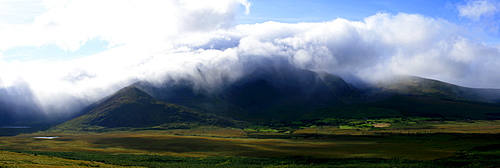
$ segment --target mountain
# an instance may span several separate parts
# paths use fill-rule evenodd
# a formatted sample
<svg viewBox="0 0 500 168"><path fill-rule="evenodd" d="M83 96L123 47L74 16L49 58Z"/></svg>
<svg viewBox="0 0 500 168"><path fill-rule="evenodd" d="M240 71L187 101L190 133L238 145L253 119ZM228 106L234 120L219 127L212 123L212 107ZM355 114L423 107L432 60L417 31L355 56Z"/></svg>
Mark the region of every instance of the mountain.
<svg viewBox="0 0 500 168"><path fill-rule="evenodd" d="M423 78L412 76L398 76L388 81L384 82L378 84L375 88L379 89L378 92L421 96L434 97L443 99L464 100L477 101L495 103L500 103L500 89L479 89L463 87L435 80Z"/></svg>
<svg viewBox="0 0 500 168"><path fill-rule="evenodd" d="M323 72L319 73L313 71L289 67L284 69L274 68L260 69L238 80L227 87L222 93L220 97L224 100L243 109L240 113L245 113L248 119L257 120L273 118L277 120L294 120L301 117L309 111L319 108L340 105L355 103L359 101L361 97L357 90L349 85L341 78L337 76Z"/></svg>
<svg viewBox="0 0 500 168"><path fill-rule="evenodd" d="M2 123L2 125L7 125L11 124L12 121L14 121L12 115L12 113L8 111L4 107L0 106L0 123Z"/></svg>
<svg viewBox="0 0 500 168"><path fill-rule="evenodd" d="M88 107L82 115L53 128L64 130L113 130L126 128L147 129L189 128L194 126L207 125L238 127L248 122L294 121L330 117L355 118L390 117L400 117L411 116L472 119L500 119L500 103L495 103L499 100L498 89L477 89L463 87L439 81L416 77L403 76L363 89L359 89L344 81L341 77L324 72L318 72L296 68L291 66L263 67L254 69L246 75L234 81L223 83L218 90L205 90L198 88L192 80L182 80L167 82L162 85L157 85L146 82L135 83ZM487 91L491 94L482 94Z"/></svg>
<svg viewBox="0 0 500 168"><path fill-rule="evenodd" d="M361 91L364 96L364 103L339 108L335 107L319 110L315 116L323 115L347 117L351 117L355 116L360 118L379 117L389 117L412 116L430 117L482 119L500 119L500 89L480 89L463 87L435 80L411 76L398 76L379 83ZM337 113L330 113L335 110ZM345 115L349 113L352 115Z"/></svg>
<svg viewBox="0 0 500 168"><path fill-rule="evenodd" d="M21 86L17 88L0 88L0 126L4 125L21 124L28 124L34 122L39 122L47 119L42 110L38 109L31 91L28 86Z"/></svg>
<svg viewBox="0 0 500 168"><path fill-rule="evenodd" d="M500 119L500 104L496 103L489 103L474 101L463 100L445 99L435 97L423 96L401 95L395 95L393 97L376 102L365 104L374 107L384 109L388 109L397 111L402 116L436 117L450 119L496 119L494 120Z"/></svg>
<svg viewBox="0 0 500 168"><path fill-rule="evenodd" d="M190 107L211 113L245 121L260 121L272 119L281 120L294 120L314 109L336 105L352 104L361 101L361 95L355 88L348 84L341 78L337 76L323 72L316 72L297 68L290 66L281 66L277 67L263 67L255 69L247 75L233 82L225 84L220 90L213 92L196 90L193 84L188 81L179 81L159 86L143 82L137 84L137 86L154 97L165 101Z"/></svg>
<svg viewBox="0 0 500 168"><path fill-rule="evenodd" d="M179 105L164 102L152 97L133 85L120 90L99 103L95 105L82 115L57 126L51 129L56 130L72 130L101 131L125 128L142 128L149 129L154 128L158 129L175 128L189 128L193 126L209 125L237 127L245 123L234 120L217 116L218 115L203 113L196 110Z"/></svg>
<svg viewBox="0 0 500 168"><path fill-rule="evenodd" d="M265 67L257 68L243 77L231 83L226 84L216 93L195 89L194 84L187 81L175 82L160 86L143 83L138 84L137 86L157 98L197 109L206 112L246 121L255 122L276 120L281 121L294 121L303 119L329 117L359 118L417 116L452 118L491 119L500 118L500 108L498 102L500 98L500 89L477 89L463 87L435 80L409 76L399 76L382 83L362 89L357 88L348 83L338 76L324 72L317 72L286 66L279 67Z"/></svg>

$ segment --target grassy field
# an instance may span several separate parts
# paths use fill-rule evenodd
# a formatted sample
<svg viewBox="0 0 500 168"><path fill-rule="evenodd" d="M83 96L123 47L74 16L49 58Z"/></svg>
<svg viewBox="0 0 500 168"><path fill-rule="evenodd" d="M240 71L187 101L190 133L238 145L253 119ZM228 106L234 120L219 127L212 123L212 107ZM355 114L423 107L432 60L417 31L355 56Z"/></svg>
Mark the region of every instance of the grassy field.
<svg viewBox="0 0 500 168"><path fill-rule="evenodd" d="M168 167L218 167L222 166L233 167L264 167L269 166L308 167L312 165L319 167L451 167L488 167L500 166L500 142L500 128L499 121L466 120L462 121L439 121L429 118L382 118L378 119L326 119L330 124L319 125L309 122L299 122L276 124L280 127L255 126L251 128L237 129L210 127L203 127L192 129L108 132L101 133L48 131L0 138L0 150L22 152L17 154L21 161L14 161L0 158L0 165L14 163L24 164L23 160L27 160L35 154L52 156L55 163L49 163L60 167L58 160L62 158L68 159L85 160L90 162L67 161L89 167L102 163L125 166ZM39 136L59 136L54 139L35 139ZM382 128L373 126L382 123Z"/></svg>
<svg viewBox="0 0 500 168"><path fill-rule="evenodd" d="M0 151L0 167L5 168L20 168L43 167L51 168L58 167L124 167L121 166L106 164L99 162L87 161L75 160L65 159L57 157L49 156L34 154L20 153L16 152Z"/></svg>
<svg viewBox="0 0 500 168"><path fill-rule="evenodd" d="M334 159L307 157L296 156L292 157L271 157L263 158L241 157L178 157L158 155L139 155L123 154L113 155L98 153L59 152L24 151L36 155L46 155L63 158L74 159L87 160L93 163L105 162L111 164L125 166L163 167L258 167L353 167L360 168L386 167L390 168L397 167L423 167L427 168L440 167L450 168L463 167L497 167L500 163L498 159L500 155L500 147L497 145L491 145L476 148L461 152L451 157L429 161L422 161L398 159L362 158Z"/></svg>

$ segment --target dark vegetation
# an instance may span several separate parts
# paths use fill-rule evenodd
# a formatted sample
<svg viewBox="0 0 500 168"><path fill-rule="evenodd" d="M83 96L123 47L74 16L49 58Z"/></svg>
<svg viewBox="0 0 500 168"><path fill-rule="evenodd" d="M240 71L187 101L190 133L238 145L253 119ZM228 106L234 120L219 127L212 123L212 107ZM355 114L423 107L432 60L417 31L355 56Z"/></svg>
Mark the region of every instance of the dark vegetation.
<svg viewBox="0 0 500 168"><path fill-rule="evenodd" d="M308 118L316 118L324 116L330 117L351 118L372 118L395 117L433 117L451 120L458 119L471 119L494 120L500 119L500 104L462 100L444 99L424 96L404 95L395 95L389 98L375 102L342 106L336 106L315 110L303 117Z"/></svg>

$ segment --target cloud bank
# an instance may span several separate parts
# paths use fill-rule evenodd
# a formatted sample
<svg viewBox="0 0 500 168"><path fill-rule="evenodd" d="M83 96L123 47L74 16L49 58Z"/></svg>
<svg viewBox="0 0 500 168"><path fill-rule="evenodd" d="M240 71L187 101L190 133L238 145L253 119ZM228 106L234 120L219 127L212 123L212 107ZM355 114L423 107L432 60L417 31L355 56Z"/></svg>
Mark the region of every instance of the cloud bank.
<svg viewBox="0 0 500 168"><path fill-rule="evenodd" d="M457 6L459 13L460 16L468 18L475 21L480 21L481 17L485 17L492 16L496 14L500 11L499 6L500 8L500 3L496 1L492 0L477 0L473 1L469 1L465 4L462 4Z"/></svg>
<svg viewBox="0 0 500 168"><path fill-rule="evenodd" d="M9 97L9 93L28 90L32 92L32 99L46 114L66 114L102 98L125 86L138 81L147 81L160 84L167 81L192 80L198 89L216 90L226 82L234 81L248 73L252 70L253 65L262 64L263 60L283 61L301 68L339 74L347 79L354 77L370 82L379 82L393 75L413 75L441 80L464 86L477 87L500 88L500 47L472 40L475 35L467 33L467 29L442 19L432 18L416 14L398 14L380 13L366 18L362 21L351 21L341 18L326 22L314 23L287 23L269 22L258 24L237 25L234 18L237 12L249 12L251 4L245 0L222 0L205 3L198 1L103 1L60 1L47 1L44 6L48 11L38 15L31 24L2 24L0 34L0 51L19 46L33 46L56 45L65 50L71 51L76 50L90 40L98 38L109 43L108 50L90 56L64 61L8 61L0 60L0 87L6 90L4 97Z"/></svg>

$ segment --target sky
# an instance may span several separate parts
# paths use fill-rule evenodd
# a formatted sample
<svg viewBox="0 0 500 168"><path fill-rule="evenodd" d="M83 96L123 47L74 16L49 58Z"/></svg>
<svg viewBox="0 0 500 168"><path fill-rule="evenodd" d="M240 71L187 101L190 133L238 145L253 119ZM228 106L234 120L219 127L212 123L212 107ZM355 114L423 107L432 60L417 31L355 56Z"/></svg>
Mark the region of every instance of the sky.
<svg viewBox="0 0 500 168"><path fill-rule="evenodd" d="M249 67L264 59L286 61L300 68L337 74L347 79L358 78L373 83L385 80L394 75L412 75L439 80L467 87L484 88L500 88L500 0L374 0L370 1L358 0L272 0L147 0L1 0L0 5L0 88L7 92L0 99L21 103L32 101L47 113L61 113L98 100L129 84L139 81L158 83L174 80L187 79L194 81L197 87L208 90L215 89L226 79L234 81L247 73ZM31 93L29 98L11 99L26 92Z"/></svg>

